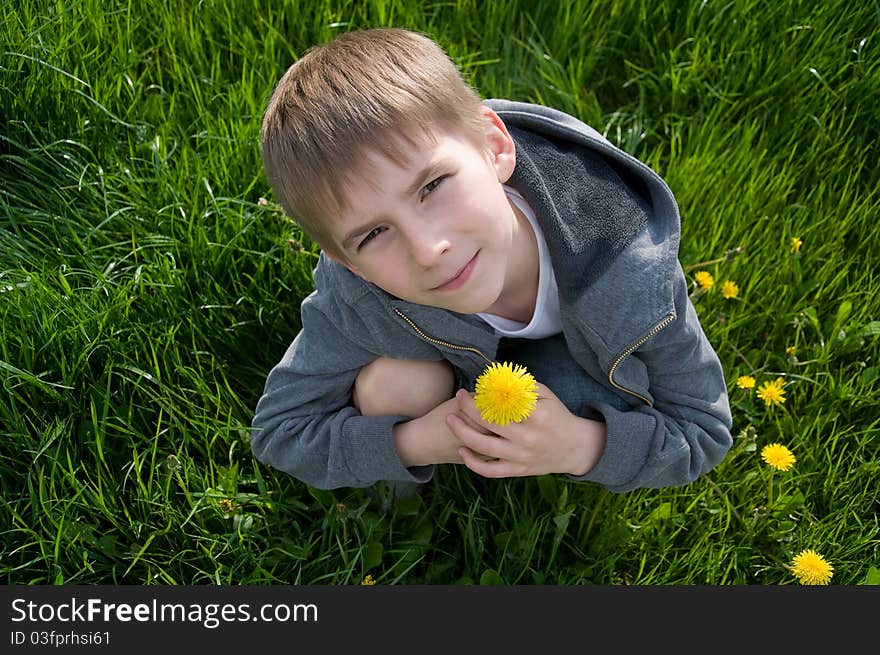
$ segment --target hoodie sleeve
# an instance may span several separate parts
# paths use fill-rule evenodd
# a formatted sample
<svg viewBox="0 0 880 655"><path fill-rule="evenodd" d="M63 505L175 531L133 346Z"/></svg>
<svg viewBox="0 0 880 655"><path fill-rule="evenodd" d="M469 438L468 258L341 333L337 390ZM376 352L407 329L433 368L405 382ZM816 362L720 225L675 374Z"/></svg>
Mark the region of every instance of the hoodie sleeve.
<svg viewBox="0 0 880 655"><path fill-rule="evenodd" d="M350 338L319 309L320 298L314 294L303 302L301 310L302 329L279 362L270 372L253 417L251 443L253 452L258 460L317 488L366 487L380 480L425 482L432 477L433 467L403 467L393 446L392 429L395 424L409 419L404 416L362 416L352 404L351 391L359 370L377 356Z"/></svg>
<svg viewBox="0 0 880 655"><path fill-rule="evenodd" d="M719 359L704 333L682 280L676 286L676 319L656 336L632 354L647 370L653 404L624 411L607 404L599 404L595 407L604 417L606 424L606 448L597 465L585 475L571 479L597 482L612 491L621 492L635 489L685 485L715 467L724 457L732 445L731 429L732 421L725 379Z"/></svg>

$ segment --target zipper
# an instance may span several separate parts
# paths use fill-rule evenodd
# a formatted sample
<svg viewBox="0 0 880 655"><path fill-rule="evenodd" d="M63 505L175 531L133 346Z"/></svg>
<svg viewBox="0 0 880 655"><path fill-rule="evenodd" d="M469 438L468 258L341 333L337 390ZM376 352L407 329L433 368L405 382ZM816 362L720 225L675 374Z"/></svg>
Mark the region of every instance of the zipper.
<svg viewBox="0 0 880 655"><path fill-rule="evenodd" d="M645 334L620 354L613 362L609 369L608 376L609 381L614 387L639 398L645 402L648 406L653 407L653 404L651 400L640 394L616 383L613 378L616 369L622 361L645 343L651 339L664 329L675 320L675 313L668 313L665 318L653 327Z"/></svg>
<svg viewBox="0 0 880 655"><path fill-rule="evenodd" d="M395 313L399 316L424 340L430 343L452 349L475 353L488 363L491 364L493 361L486 357L479 349L467 346L456 345L430 336L423 331L409 318L397 308L392 308Z"/></svg>

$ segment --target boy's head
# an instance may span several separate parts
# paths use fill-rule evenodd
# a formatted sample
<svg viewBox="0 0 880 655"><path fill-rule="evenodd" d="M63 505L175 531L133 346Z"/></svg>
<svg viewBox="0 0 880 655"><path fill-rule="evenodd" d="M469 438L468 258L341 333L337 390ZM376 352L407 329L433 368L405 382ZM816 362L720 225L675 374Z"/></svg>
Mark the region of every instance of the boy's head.
<svg viewBox="0 0 880 655"><path fill-rule="evenodd" d="M262 128L263 159L267 176L283 209L329 254L345 259L329 233L333 218L353 200L344 192L362 173L368 153L379 153L399 163L407 150L438 130L455 133L476 144L483 141L485 124L480 97L462 78L455 65L437 44L421 34L393 27L348 32L323 45L312 48L286 71L273 93L264 116Z"/></svg>

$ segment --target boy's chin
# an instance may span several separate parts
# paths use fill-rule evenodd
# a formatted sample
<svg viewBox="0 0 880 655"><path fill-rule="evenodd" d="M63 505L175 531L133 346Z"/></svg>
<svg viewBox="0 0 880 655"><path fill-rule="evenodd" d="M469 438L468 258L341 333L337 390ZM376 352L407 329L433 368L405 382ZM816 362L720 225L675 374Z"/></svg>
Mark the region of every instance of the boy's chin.
<svg viewBox="0 0 880 655"><path fill-rule="evenodd" d="M487 312L495 301L487 298L469 298L467 299L450 299L446 302L438 303L437 306L462 314L475 314Z"/></svg>

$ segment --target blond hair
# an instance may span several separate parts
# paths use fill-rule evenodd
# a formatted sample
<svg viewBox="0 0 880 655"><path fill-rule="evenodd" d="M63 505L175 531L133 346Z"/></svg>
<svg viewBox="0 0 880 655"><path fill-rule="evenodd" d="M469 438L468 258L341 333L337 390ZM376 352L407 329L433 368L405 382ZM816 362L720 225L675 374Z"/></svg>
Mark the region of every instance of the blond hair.
<svg viewBox="0 0 880 655"><path fill-rule="evenodd" d="M266 176L284 210L321 246L338 255L326 227L333 215L348 208L347 199L340 189L353 178L365 152L373 150L401 163L401 146L421 134L430 138L432 129L441 128L455 131L478 144L482 136L481 101L476 91L464 81L454 63L436 43L420 33L394 28L375 28L344 33L322 45L311 48L285 72L275 88L264 115L261 133L263 159Z"/></svg>

